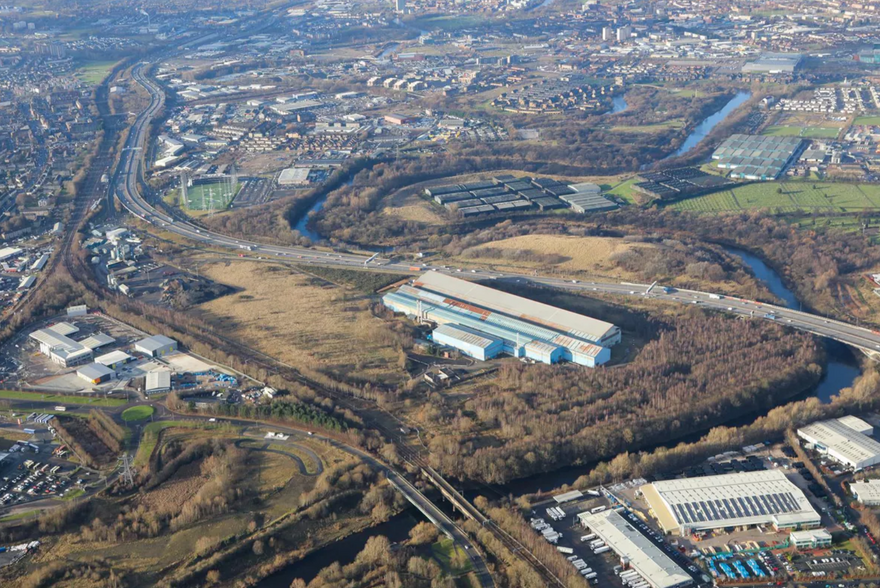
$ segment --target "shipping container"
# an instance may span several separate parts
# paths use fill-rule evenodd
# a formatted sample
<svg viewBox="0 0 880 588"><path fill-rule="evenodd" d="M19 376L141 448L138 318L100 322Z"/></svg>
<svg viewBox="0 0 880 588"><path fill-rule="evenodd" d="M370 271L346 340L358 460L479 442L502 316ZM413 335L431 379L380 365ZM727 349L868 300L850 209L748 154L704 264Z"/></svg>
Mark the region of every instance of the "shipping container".
<svg viewBox="0 0 880 588"><path fill-rule="evenodd" d="M607 546L603 546L593 550L593 553L598 555L606 552L610 550L611 549Z"/></svg>

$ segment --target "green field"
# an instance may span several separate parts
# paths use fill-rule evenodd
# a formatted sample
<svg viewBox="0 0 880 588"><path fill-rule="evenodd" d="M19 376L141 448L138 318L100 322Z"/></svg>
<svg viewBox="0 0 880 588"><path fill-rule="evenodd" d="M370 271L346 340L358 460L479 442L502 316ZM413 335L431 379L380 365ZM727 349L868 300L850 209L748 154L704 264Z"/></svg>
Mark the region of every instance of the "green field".
<svg viewBox="0 0 880 588"><path fill-rule="evenodd" d="M685 120L677 118L658 123L634 126L621 125L612 127L612 131L618 132L641 133L658 133L670 130L677 130L685 127Z"/></svg>
<svg viewBox="0 0 880 588"><path fill-rule="evenodd" d="M880 125L880 116L858 116L854 121L853 125Z"/></svg>
<svg viewBox="0 0 880 588"><path fill-rule="evenodd" d="M880 185L813 182L771 182L755 183L707 195L680 201L670 205L672 209L702 212L718 212L757 209L771 209L783 212L792 212L802 210L822 212L855 212L880 209Z"/></svg>
<svg viewBox="0 0 880 588"><path fill-rule="evenodd" d="M441 566L448 573L455 575L468 572L472 569L472 564L463 548L454 544L451 539L444 537L431 546L433 557ZM452 560L454 555L458 555L457 562ZM456 566L456 563L463 563L463 565Z"/></svg>
<svg viewBox="0 0 880 588"><path fill-rule="evenodd" d="M211 423L200 421L156 421L148 423L144 428L142 437L133 462L136 467L140 467L148 463L150 457L158 441L159 433L169 427L198 429L217 430L230 430L228 424L215 423Z"/></svg>
<svg viewBox="0 0 880 588"><path fill-rule="evenodd" d="M154 406L142 405L134 406L127 409L121 415L123 420L127 422L138 421L143 420L150 417L155 411Z"/></svg>
<svg viewBox="0 0 880 588"><path fill-rule="evenodd" d="M85 396L75 396L33 392L27 392L4 390L0 390L0 399L6 399L32 401L53 402L60 404L72 404L89 405L107 407L113 407L122 406L129 403L126 399L114 398L97 398Z"/></svg>
<svg viewBox="0 0 880 588"><path fill-rule="evenodd" d="M840 129L831 127L810 127L788 126L770 126L763 131L761 135L769 136L792 137L829 138L835 138L838 136Z"/></svg>
<svg viewBox="0 0 880 588"><path fill-rule="evenodd" d="M635 204L636 202L635 196L633 192L633 184L642 181L636 176L616 185L607 187L603 186L603 190L606 194L616 196L625 200L631 204Z"/></svg>
<svg viewBox="0 0 880 588"><path fill-rule="evenodd" d="M187 194L185 199L181 190L181 195L182 205L186 208L190 210L206 211L210 210L221 211L226 209L237 193L241 188L241 184L236 184L234 187L225 182L219 181L217 182L191 186L187 188Z"/></svg>
<svg viewBox="0 0 880 588"><path fill-rule="evenodd" d="M118 62L119 61L89 61L85 62L78 67L76 74L79 79L85 83L94 85L98 85L103 81Z"/></svg>

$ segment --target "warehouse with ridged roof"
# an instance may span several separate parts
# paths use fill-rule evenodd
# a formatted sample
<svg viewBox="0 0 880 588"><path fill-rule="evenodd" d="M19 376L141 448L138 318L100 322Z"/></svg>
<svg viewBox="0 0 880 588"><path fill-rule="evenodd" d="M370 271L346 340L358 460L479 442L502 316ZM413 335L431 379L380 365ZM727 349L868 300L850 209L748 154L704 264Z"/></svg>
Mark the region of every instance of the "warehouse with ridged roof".
<svg viewBox="0 0 880 588"><path fill-rule="evenodd" d="M421 321L438 325L434 332L434 342L453 347L465 354L482 360L489 359L503 353L548 364L567 361L593 368L610 360L610 347L620 342L620 329L613 324L440 273L432 271L384 296L383 301L386 307Z"/></svg>

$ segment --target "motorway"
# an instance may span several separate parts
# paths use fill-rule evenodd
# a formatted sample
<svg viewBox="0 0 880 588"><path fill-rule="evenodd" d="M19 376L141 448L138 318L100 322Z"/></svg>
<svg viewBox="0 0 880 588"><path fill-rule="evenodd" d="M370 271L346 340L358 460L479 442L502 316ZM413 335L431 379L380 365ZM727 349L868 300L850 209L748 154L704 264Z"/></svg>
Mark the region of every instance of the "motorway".
<svg viewBox="0 0 880 588"><path fill-rule="evenodd" d="M149 106L139 114L134 122L113 181L113 191L127 210L144 221L211 248L227 248L258 259L282 259L299 263L409 274L438 271L475 279L507 280L575 291L618 294L626 296L643 296L679 303L688 303L745 317L774 320L788 326L842 342L869 352L880 351L880 332L794 309L726 296L717 299L716 294L686 290L667 291L663 288L604 281L582 282L549 277L532 276L481 269L468 270L428 264L415 265L411 262L363 255L322 251L309 248L268 245L234 238L207 230L184 220L174 218L158 210L144 199L139 189L143 172L145 144L151 119L164 107L165 95L160 86L143 72L148 64L143 63L133 68L132 77L149 92L151 99Z"/></svg>

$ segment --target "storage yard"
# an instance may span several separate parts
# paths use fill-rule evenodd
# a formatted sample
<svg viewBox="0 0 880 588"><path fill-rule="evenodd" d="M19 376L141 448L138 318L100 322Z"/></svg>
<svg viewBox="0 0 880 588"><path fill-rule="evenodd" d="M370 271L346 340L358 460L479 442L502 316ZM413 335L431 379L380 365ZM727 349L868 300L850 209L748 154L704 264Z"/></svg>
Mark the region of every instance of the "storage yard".
<svg viewBox="0 0 880 588"><path fill-rule="evenodd" d="M504 354L548 364L566 361L589 367L596 367L610 360L612 346L620 342L620 329L612 324L436 272L427 272L413 282L412 286L405 285L382 297L385 307L435 325L434 342L451 347L470 357L485 360Z"/></svg>

